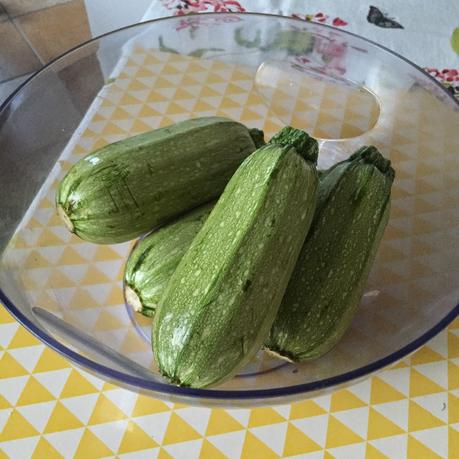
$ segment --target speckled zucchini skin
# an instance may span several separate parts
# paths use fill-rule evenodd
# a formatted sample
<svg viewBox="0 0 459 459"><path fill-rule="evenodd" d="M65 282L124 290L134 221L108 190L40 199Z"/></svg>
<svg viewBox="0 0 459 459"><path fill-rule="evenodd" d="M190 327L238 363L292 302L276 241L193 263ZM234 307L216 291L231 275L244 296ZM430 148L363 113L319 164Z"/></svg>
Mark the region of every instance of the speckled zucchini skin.
<svg viewBox="0 0 459 459"><path fill-rule="evenodd" d="M205 117L185 121L126 139L106 146L92 153L75 164L60 183L56 198L57 209L71 231L87 241L104 244L124 242L139 236L169 221L179 215L218 197L241 162L262 143L262 131L248 129L240 123L221 117Z"/></svg>
<svg viewBox="0 0 459 459"><path fill-rule="evenodd" d="M299 147L304 158L299 155L294 147L271 144L259 149L243 162L230 181L221 197L174 273L161 300L153 324L153 348L156 361L162 374L175 384L198 388L216 384L232 376L251 359L261 346L268 334L310 224L315 206L318 177L314 162L317 155L317 142L302 132L303 141L291 135L291 128L285 137ZM276 140L282 144L282 137Z"/></svg>
<svg viewBox="0 0 459 459"><path fill-rule="evenodd" d="M266 344L268 349L293 361L301 361L320 357L331 349L340 339L349 326L359 303L383 233L389 217L391 187L394 179L394 171L387 160L373 146L361 148L347 160L337 164L320 176L317 207L310 229Z"/></svg>
<svg viewBox="0 0 459 459"><path fill-rule="evenodd" d="M132 308L146 316L153 317L161 297L170 278L195 237L202 227L215 203L213 202L197 209L154 231L139 241L132 251L126 264L124 279L125 298Z"/></svg>

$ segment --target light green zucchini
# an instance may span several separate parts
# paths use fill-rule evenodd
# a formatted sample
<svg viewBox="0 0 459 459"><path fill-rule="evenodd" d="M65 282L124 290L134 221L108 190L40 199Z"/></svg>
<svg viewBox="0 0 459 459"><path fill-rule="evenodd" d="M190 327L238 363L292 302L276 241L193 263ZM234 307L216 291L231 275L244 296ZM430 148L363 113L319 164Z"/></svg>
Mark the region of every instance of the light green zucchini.
<svg viewBox="0 0 459 459"><path fill-rule="evenodd" d="M163 292L170 278L195 237L203 225L215 203L213 202L197 209L154 231L142 239L138 241L127 260L124 277L124 289L126 302L137 312L149 317L153 317Z"/></svg>
<svg viewBox="0 0 459 459"><path fill-rule="evenodd" d="M210 215L173 274L160 301L160 306L155 315L153 325L153 349L160 372L173 383L198 388L216 384L231 377L250 360L259 349L268 334L311 221L316 202L317 174L315 163L317 156L317 142L305 133L287 127L269 144L259 149L245 160L231 179Z"/></svg>
<svg viewBox="0 0 459 459"><path fill-rule="evenodd" d="M311 226L269 336L265 345L270 351L293 361L301 361L320 357L331 349L340 339L349 326L358 306L385 227L389 218L391 188L395 172L387 161L374 146L361 148L347 160L337 164L320 176L317 207Z"/></svg>
<svg viewBox="0 0 459 459"><path fill-rule="evenodd" d="M92 153L75 164L61 182L56 197L58 211L69 229L83 239L92 242L104 244L124 242L139 236L198 206L218 197L241 162L260 145L264 143L262 131L250 130L240 123L222 117L205 117L185 121L126 139L106 146Z"/></svg>

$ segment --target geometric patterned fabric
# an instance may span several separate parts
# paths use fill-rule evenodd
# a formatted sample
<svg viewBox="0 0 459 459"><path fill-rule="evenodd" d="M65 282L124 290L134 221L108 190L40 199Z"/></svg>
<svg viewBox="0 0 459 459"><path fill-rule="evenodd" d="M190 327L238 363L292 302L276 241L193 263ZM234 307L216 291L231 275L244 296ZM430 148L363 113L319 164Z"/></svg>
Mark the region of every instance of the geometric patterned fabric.
<svg viewBox="0 0 459 459"><path fill-rule="evenodd" d="M91 458L108 457L131 458L273 458L280 457L364 459L389 458L459 458L459 319L414 354L372 378L334 393L290 404L250 409L229 409L194 407L162 401L128 391L106 382L76 367L42 344L22 327L0 305L0 458ZM379 113L372 100L350 91L334 99L324 86L321 99L312 107L295 105L295 119L289 118L288 110L276 103L278 95L252 91L253 71L221 62L200 60L135 48L121 63L116 78L100 92L97 105L76 137L67 148L30 214L8 249L11 270L24 287L25 293L34 303L53 311L76 326L84 324L87 331L129 357L147 365L152 361L149 345L133 328L126 313L121 287L123 265L132 243L101 247L85 243L68 233L54 211L54 193L59 180L72 164L92 150L111 142L193 116L223 115L254 127L263 127L268 138L282 126L266 113L266 99L274 102L267 110L274 110L284 123L310 123L310 132L319 137L352 137L371 128ZM396 262L404 255L390 242L402 237L406 228L402 225L388 227L380 270L376 274L391 283L397 271ZM402 148L390 151L390 156L408 156L396 174L403 180L409 176L409 139L393 139ZM428 208L433 183L425 173L423 181L413 181L426 198L414 204ZM403 220L404 205L392 209L396 218ZM429 277L429 267L419 262L415 267ZM423 295L435 294L435 287L430 292L416 287ZM414 222L425 229L430 222ZM433 246L424 238L425 251ZM299 95L308 90L298 85Z"/></svg>
<svg viewBox="0 0 459 459"><path fill-rule="evenodd" d="M42 344L21 326L0 305L0 458L33 459L75 458L87 459L107 457L128 459L147 458L207 459L228 458L267 458L290 457L310 459L384 459L457 458L459 449L459 319L414 354L374 377L334 393L286 405L248 409L230 409L195 407L161 401L117 387L75 367L59 355Z"/></svg>

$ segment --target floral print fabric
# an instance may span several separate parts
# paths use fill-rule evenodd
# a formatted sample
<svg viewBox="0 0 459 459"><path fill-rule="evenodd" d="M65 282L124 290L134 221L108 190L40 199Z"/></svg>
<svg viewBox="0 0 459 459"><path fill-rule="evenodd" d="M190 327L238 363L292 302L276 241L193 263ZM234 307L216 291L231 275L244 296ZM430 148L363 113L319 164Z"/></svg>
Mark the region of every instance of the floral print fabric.
<svg viewBox="0 0 459 459"><path fill-rule="evenodd" d="M350 0L338 2L330 0L154 0L143 19L145 20L172 15L181 16L193 13L226 12L258 12L290 16L303 20L316 22L347 30L374 41L404 56L423 68L433 77L442 83L459 99L459 59L457 38L459 27L459 3L448 0L437 0L433 2L425 0L406 0L400 3L393 0L374 0L355 2Z"/></svg>

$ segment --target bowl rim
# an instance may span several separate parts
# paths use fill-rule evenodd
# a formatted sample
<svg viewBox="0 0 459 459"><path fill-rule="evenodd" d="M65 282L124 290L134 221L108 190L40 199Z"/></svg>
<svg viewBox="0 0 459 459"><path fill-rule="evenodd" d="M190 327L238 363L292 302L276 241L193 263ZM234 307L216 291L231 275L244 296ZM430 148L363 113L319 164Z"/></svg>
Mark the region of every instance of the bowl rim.
<svg viewBox="0 0 459 459"><path fill-rule="evenodd" d="M0 301L18 322L42 342L75 364L110 380L142 390L155 393L198 400L207 399L218 401L255 400L272 399L308 393L346 384L367 376L409 355L448 326L459 314L459 302L439 321L423 334L398 350L366 365L338 375L316 381L278 388L246 390L232 390L198 389L177 386L166 383L149 381L108 367L83 356L69 348L37 326L15 306L0 287ZM181 16L170 16L155 19L122 27L95 37L72 48L52 60L21 83L0 105L0 115L21 90L39 74L48 70L56 62L70 54L104 37L132 28L147 26L157 22L176 21L184 18ZM342 34L349 35L364 41L391 54L405 62L431 80L459 109L459 101L440 83L419 66L408 59L380 44L354 33L321 23L313 23L315 27L329 29ZM229 12L227 13L197 13L213 16L222 15L243 15L269 17L289 21L306 22L299 18L274 14L246 12Z"/></svg>

